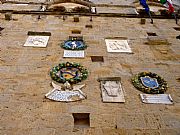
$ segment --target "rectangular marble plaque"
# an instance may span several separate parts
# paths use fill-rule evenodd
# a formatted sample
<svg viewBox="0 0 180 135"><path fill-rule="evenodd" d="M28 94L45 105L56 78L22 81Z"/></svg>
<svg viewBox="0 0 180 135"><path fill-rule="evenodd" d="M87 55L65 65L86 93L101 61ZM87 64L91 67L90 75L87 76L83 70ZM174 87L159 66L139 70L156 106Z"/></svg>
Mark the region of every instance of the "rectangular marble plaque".
<svg viewBox="0 0 180 135"><path fill-rule="evenodd" d="M107 48L107 51L110 52L119 52L128 53L132 53L132 51L128 44L127 40L115 39L105 39L106 44Z"/></svg>
<svg viewBox="0 0 180 135"><path fill-rule="evenodd" d="M84 58L85 56L84 51L74 51L68 50L64 50L64 56L62 57L71 58Z"/></svg>
<svg viewBox="0 0 180 135"><path fill-rule="evenodd" d="M170 95L171 94L140 94L141 99L143 103L159 104L173 104L173 101Z"/></svg>
<svg viewBox="0 0 180 135"><path fill-rule="evenodd" d="M100 79L101 87L102 94L102 98L103 102L123 102L121 103L125 102L124 93L119 79L115 79L117 78L111 80L109 79L102 79L104 78Z"/></svg>
<svg viewBox="0 0 180 135"><path fill-rule="evenodd" d="M49 36L41 36L37 35L39 36L28 36L28 37L24 45L24 46L37 47L46 47L49 39Z"/></svg>

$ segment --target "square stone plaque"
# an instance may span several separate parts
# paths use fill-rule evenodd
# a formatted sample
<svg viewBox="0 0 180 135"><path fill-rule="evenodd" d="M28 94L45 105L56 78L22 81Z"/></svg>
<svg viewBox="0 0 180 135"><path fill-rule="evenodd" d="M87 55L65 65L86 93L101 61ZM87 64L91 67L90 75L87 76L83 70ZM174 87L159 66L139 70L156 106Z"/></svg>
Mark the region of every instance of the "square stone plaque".
<svg viewBox="0 0 180 135"><path fill-rule="evenodd" d="M37 35L39 36L28 36L28 37L24 45L24 46L37 47L46 47L49 39L49 36L41 36Z"/></svg>
<svg viewBox="0 0 180 135"><path fill-rule="evenodd" d="M84 58L85 56L84 51L74 51L68 50L64 50L64 54L63 57L68 58Z"/></svg>
<svg viewBox="0 0 180 135"><path fill-rule="evenodd" d="M120 80L120 78L118 77L114 77L116 78L100 78L99 80L101 85L102 97L103 102L123 102L121 103L125 102L124 94Z"/></svg>
<svg viewBox="0 0 180 135"><path fill-rule="evenodd" d="M107 48L107 51L110 52L119 52L128 53L132 53L132 51L128 44L127 40L115 39L105 39L106 44Z"/></svg>

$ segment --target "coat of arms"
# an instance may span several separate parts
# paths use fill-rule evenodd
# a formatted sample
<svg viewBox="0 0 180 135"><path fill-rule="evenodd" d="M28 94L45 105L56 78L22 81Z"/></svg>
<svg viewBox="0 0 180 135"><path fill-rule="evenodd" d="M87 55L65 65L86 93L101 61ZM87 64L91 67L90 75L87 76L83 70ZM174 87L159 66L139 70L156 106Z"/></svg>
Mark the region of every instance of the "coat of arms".
<svg viewBox="0 0 180 135"><path fill-rule="evenodd" d="M158 88L159 86L159 85L156 78L152 78L148 76L144 76L146 77L140 77L142 84L147 87L151 88L155 89L153 88Z"/></svg>

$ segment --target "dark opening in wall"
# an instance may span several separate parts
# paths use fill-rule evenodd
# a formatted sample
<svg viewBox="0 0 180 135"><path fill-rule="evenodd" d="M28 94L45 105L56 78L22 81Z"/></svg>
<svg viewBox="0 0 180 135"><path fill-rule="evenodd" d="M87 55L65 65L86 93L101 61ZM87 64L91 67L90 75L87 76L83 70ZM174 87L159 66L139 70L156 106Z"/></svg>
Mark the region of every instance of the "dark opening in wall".
<svg viewBox="0 0 180 135"><path fill-rule="evenodd" d="M12 20L12 12L6 12L5 15L5 20L9 20L8 21Z"/></svg>
<svg viewBox="0 0 180 135"><path fill-rule="evenodd" d="M92 25L85 25L85 28L92 28Z"/></svg>
<svg viewBox="0 0 180 135"><path fill-rule="evenodd" d="M28 35L34 36L33 35L48 36L51 36L51 33L49 32L38 32L28 31Z"/></svg>
<svg viewBox="0 0 180 135"><path fill-rule="evenodd" d="M103 56L91 56L92 63L93 62L104 62L104 60Z"/></svg>
<svg viewBox="0 0 180 135"><path fill-rule="evenodd" d="M176 39L180 39L180 35L176 37Z"/></svg>
<svg viewBox="0 0 180 135"><path fill-rule="evenodd" d="M74 18L74 22L79 22L79 17L80 16L76 15L72 18Z"/></svg>
<svg viewBox="0 0 180 135"><path fill-rule="evenodd" d="M137 9L137 11L139 14L139 16L143 16L141 17L146 16L147 16L147 14L145 10L143 9ZM155 15L155 12L151 11L150 12L151 15Z"/></svg>
<svg viewBox="0 0 180 135"><path fill-rule="evenodd" d="M0 27L0 37L2 35L1 32L4 28Z"/></svg>
<svg viewBox="0 0 180 135"><path fill-rule="evenodd" d="M69 36L69 40L83 40L83 37L81 36Z"/></svg>
<svg viewBox="0 0 180 135"><path fill-rule="evenodd" d="M180 27L175 27L173 28L177 31L180 31Z"/></svg>
<svg viewBox="0 0 180 135"><path fill-rule="evenodd" d="M79 30L72 30L72 34L81 34L81 31Z"/></svg>
<svg viewBox="0 0 180 135"><path fill-rule="evenodd" d="M146 19L142 18L141 19L141 24L145 24L146 23Z"/></svg>
<svg viewBox="0 0 180 135"><path fill-rule="evenodd" d="M148 36L157 36L157 34L156 33L148 32L147 31Z"/></svg>
<svg viewBox="0 0 180 135"><path fill-rule="evenodd" d="M178 81L176 82L180 82L180 78L175 79Z"/></svg>
<svg viewBox="0 0 180 135"><path fill-rule="evenodd" d="M5 28L0 27L0 32Z"/></svg>
<svg viewBox="0 0 180 135"><path fill-rule="evenodd" d="M89 128L90 126L90 121L89 117L90 113L73 113L72 116L73 114L74 122L74 128Z"/></svg>

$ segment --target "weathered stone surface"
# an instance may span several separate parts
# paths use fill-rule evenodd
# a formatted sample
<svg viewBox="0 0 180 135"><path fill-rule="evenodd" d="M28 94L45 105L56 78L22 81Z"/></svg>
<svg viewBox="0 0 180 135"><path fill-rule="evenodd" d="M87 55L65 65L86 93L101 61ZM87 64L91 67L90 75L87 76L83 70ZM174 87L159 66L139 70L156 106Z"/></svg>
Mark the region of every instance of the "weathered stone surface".
<svg viewBox="0 0 180 135"><path fill-rule="evenodd" d="M86 16L80 16L80 20L77 24L73 22L73 16L68 16L64 21L61 15L56 16L50 15L43 16L40 20L37 20L37 15L25 14L13 14L13 18L17 20L5 21L4 14L0 14L0 26L6 29L1 31L0 42L0 130L0 134L5 135L60 135L109 135L130 134L175 135L180 134L179 112L180 102L180 85L178 80L180 71L179 70L179 40L175 38L180 33L174 30L175 24L174 20L160 19L156 19L153 25L146 18L146 24L142 25L139 23L140 19L136 18L97 17L93 16L93 21L90 23L90 17ZM89 71L89 77L81 83L86 85L83 91L87 96L86 100L70 103L63 103L53 102L45 98L44 95L53 88L50 85L51 79L49 75L50 69L59 63L68 61L82 63ZM174 105L155 105L143 104L139 97L140 91L135 88L130 82L132 75L144 71L154 72L163 77L168 83L169 87L167 93L171 94L174 101ZM126 103L103 103L101 98L100 83L96 80L100 77L116 77L120 77L125 94ZM64 50L59 45L70 37L74 29L80 30L84 40L89 47L85 50L86 56L84 59L67 58L62 58ZM52 34L49 40L47 48L22 47L26 40L28 31L48 31ZM134 54L111 53L107 53L105 39L110 37L126 37L131 48ZM90 128L73 130L74 124L72 113L90 113ZM147 45L147 31L152 31L159 36L163 36L170 45L165 44L157 45ZM103 56L104 62L92 63L90 56ZM113 1L97 1L97 3L109 3ZM88 24L94 26L90 29L84 27ZM122 1L114 1L115 4L122 3Z"/></svg>
<svg viewBox="0 0 180 135"><path fill-rule="evenodd" d="M167 39L163 38L165 37L154 36L150 36L149 35L147 44L152 45L168 45L169 44Z"/></svg>

